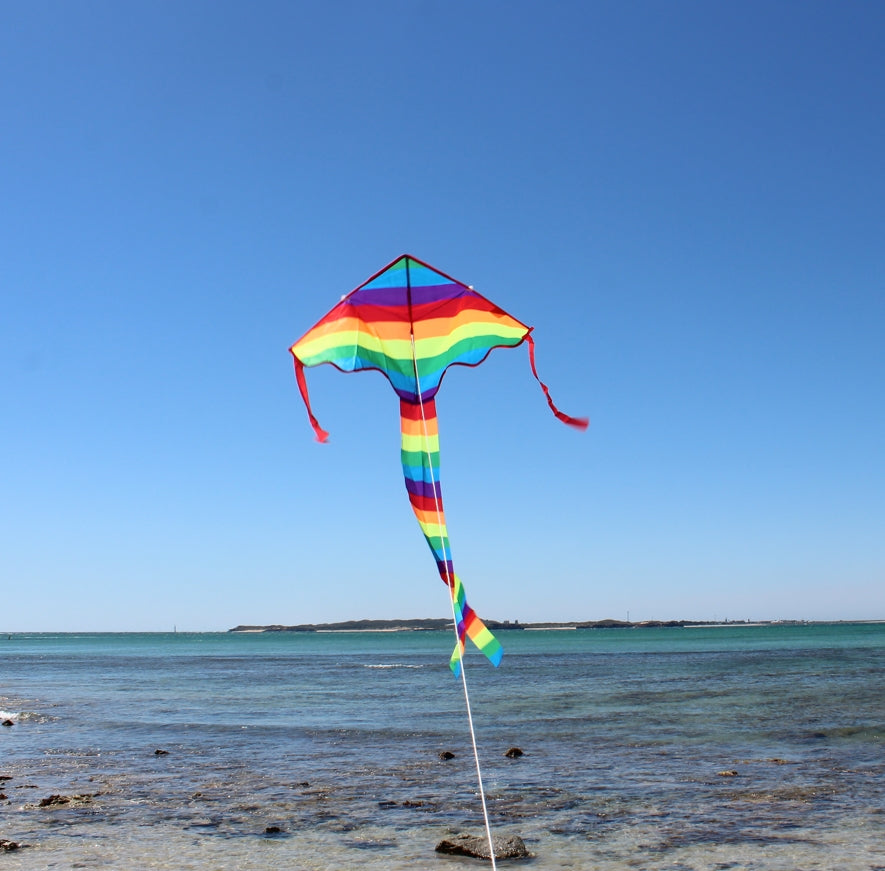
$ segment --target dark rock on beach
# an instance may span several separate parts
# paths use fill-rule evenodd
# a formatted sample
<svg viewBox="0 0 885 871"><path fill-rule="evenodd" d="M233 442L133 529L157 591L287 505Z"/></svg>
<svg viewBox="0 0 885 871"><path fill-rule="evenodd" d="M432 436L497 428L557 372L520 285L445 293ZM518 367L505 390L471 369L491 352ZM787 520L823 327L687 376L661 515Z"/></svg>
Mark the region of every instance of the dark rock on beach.
<svg viewBox="0 0 885 871"><path fill-rule="evenodd" d="M265 834L270 834L270 835L283 833L283 829L277 825L270 825L265 828Z"/></svg>
<svg viewBox="0 0 885 871"><path fill-rule="evenodd" d="M487 838L473 836L466 834L458 834L446 838L439 842L435 848L436 852L453 855L459 855L488 860L491 859ZM526 858L530 856L522 839L517 836L493 836L492 841L496 860Z"/></svg>
<svg viewBox="0 0 885 871"><path fill-rule="evenodd" d="M520 748L513 746L515 747L511 747L504 753L505 757L513 759L518 758L524 755L524 752Z"/></svg>
<svg viewBox="0 0 885 871"><path fill-rule="evenodd" d="M13 852L28 846L28 845L5 839L0 839L0 852Z"/></svg>
<svg viewBox="0 0 885 871"><path fill-rule="evenodd" d="M41 799L37 806L42 808L68 805L79 806L90 803L94 797L100 795L100 793L93 793L91 794L85 793L83 794L77 794L69 796L58 794L53 794L45 798Z"/></svg>
<svg viewBox="0 0 885 871"><path fill-rule="evenodd" d="M70 797L58 794L53 794L40 800L39 807L44 807L57 806L67 804L71 801Z"/></svg>

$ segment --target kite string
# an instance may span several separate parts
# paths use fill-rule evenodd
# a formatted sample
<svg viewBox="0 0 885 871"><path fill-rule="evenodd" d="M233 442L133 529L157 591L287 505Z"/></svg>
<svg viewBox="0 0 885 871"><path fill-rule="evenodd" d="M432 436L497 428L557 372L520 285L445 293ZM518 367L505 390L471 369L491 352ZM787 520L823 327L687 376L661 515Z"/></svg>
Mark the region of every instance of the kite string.
<svg viewBox="0 0 885 871"><path fill-rule="evenodd" d="M460 659L460 673L466 708L486 834L489 846L490 858L492 871L496 871L495 852L482 777L481 768L467 684L464 651L458 631L458 624L454 596L454 580L450 569L451 561L446 540L447 536L443 534L444 525L429 445L429 435L425 413L417 362L414 333L410 335L412 355L416 382L416 391L422 423L423 435L423 442L431 483L447 583L449 589L456 646Z"/></svg>

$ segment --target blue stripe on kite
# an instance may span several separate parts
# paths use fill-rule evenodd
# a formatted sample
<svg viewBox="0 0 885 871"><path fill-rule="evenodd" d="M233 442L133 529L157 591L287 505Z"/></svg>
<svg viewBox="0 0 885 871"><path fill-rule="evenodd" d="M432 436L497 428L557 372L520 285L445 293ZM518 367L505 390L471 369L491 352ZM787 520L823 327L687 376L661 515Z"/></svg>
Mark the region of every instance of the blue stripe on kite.
<svg viewBox="0 0 885 871"><path fill-rule="evenodd" d="M438 483L439 479L438 470L427 467L404 466L403 467L404 474L409 480L426 484Z"/></svg>

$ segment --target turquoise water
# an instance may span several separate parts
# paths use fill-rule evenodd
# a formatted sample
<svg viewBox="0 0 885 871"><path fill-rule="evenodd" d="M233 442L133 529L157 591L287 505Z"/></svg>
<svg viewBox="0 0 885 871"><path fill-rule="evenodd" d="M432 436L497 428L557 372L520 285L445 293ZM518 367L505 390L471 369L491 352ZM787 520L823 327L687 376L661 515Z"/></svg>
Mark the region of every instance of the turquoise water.
<svg viewBox="0 0 885 871"><path fill-rule="evenodd" d="M437 868L478 863L435 855L433 845L450 831L483 830L462 691L447 669L449 634L422 633L22 635L0 636L0 710L15 723L0 734L0 837L30 845L0 858L7 868L228 869ZM528 866L537 869L883 869L885 861L885 624L834 624L502 633L506 654L500 670L470 656L467 673L494 832L522 836L534 855ZM82 797L61 805L38 806L53 794ZM502 755L513 744L526 752L514 761ZM438 759L443 749L456 753L448 763Z"/></svg>

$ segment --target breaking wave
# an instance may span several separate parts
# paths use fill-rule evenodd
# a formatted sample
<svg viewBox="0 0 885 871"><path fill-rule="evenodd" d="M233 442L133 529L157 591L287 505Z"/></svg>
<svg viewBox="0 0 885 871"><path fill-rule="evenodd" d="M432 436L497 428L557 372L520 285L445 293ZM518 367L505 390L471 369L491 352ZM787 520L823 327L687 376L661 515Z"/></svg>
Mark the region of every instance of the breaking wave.
<svg viewBox="0 0 885 871"><path fill-rule="evenodd" d="M422 669L424 666L420 664L398 664L366 664L362 667L373 669L393 669L397 668L414 669Z"/></svg>

